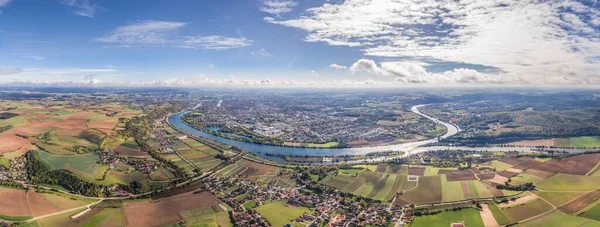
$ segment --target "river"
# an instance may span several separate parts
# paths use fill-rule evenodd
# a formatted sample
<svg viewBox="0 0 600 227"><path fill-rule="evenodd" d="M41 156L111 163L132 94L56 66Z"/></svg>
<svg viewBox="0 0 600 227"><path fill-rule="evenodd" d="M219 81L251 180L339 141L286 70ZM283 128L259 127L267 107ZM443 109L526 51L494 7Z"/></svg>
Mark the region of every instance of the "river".
<svg viewBox="0 0 600 227"><path fill-rule="evenodd" d="M245 142L225 138L206 133L200 130L194 128L187 124L182 120L182 116L188 112L180 112L169 117L168 120L171 125L191 134L222 143L238 147L259 156L273 161L284 162L281 158L265 155L266 153L287 155L300 156L308 155L311 156L333 156L356 155L363 155L368 153L390 151L404 151L406 156L412 154L434 150L470 150L493 151L514 151L527 152L534 151L536 148L524 147L461 147L445 146L423 147L425 145L438 142L438 139L432 139L393 145L371 147L322 149L312 148L288 147L276 146ZM433 121L446 127L448 131L440 138L447 138L458 133L461 129L455 125L424 114L418 109L426 105L416 105L411 108L412 112ZM578 152L587 151L593 149L569 149L570 152ZM381 161L386 159L386 156L369 160L373 161ZM363 161L362 159L355 162Z"/></svg>

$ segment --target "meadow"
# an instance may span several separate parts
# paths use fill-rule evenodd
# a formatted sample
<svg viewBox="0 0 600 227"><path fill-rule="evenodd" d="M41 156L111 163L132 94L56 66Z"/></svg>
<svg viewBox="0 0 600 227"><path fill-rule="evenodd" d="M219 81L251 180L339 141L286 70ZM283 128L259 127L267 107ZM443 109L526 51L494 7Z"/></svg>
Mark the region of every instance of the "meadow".
<svg viewBox="0 0 600 227"><path fill-rule="evenodd" d="M470 227L485 227L479 211L473 208L467 208L459 211L454 211L442 212L438 214L432 215L427 215L416 217L411 227L446 227L451 226L452 223L457 223L461 222Z"/></svg>
<svg viewBox="0 0 600 227"><path fill-rule="evenodd" d="M300 216L305 213L310 214L314 212L304 207L296 207L288 205L286 200L280 200L282 201L273 202L254 208L259 213L273 226L282 226L293 223L292 221Z"/></svg>

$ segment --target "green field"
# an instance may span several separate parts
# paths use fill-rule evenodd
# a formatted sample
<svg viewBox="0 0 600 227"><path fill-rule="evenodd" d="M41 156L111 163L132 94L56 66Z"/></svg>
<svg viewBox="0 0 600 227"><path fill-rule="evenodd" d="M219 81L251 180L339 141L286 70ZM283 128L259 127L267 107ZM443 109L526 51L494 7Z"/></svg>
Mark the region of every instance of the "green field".
<svg viewBox="0 0 600 227"><path fill-rule="evenodd" d="M600 137L596 136L586 136L582 137L573 137L569 138L569 142L571 147L600 147Z"/></svg>
<svg viewBox="0 0 600 227"><path fill-rule="evenodd" d="M563 227L567 226L590 227L595 227L600 226L600 222L594 220L581 217L574 216L566 214L558 210L553 211L548 213L534 219L525 222L520 224L520 226L529 227Z"/></svg>
<svg viewBox="0 0 600 227"><path fill-rule="evenodd" d="M600 221L600 202L597 201L591 208L586 208L585 212L581 213L579 216L592 219L599 221Z"/></svg>
<svg viewBox="0 0 600 227"><path fill-rule="evenodd" d="M106 208L92 217L88 219L81 223L81 226L85 227L106 226L124 226L124 222L123 217L121 213L121 209L115 208Z"/></svg>
<svg viewBox="0 0 600 227"><path fill-rule="evenodd" d="M418 186L411 190L412 186L416 185L416 181L405 181L405 183L402 187L404 194L399 197L402 202L406 203L419 205L420 204L433 203L442 202L442 186L440 176L433 176L419 177ZM410 190L406 191L405 190Z"/></svg>
<svg viewBox="0 0 600 227"><path fill-rule="evenodd" d="M566 203L571 200L585 193L586 192L562 192L564 191L558 192L551 192L539 191L535 193L535 194L544 199L545 199L552 204L556 206L559 206Z"/></svg>
<svg viewBox="0 0 600 227"><path fill-rule="evenodd" d="M11 221L24 221L28 220L32 218L31 216L11 216L0 214L0 220Z"/></svg>
<svg viewBox="0 0 600 227"><path fill-rule="evenodd" d="M247 202L243 204L243 207L246 209L248 209L256 207L256 202L252 201L247 201Z"/></svg>
<svg viewBox="0 0 600 227"><path fill-rule="evenodd" d="M481 216L478 210L472 208L468 208L460 211L451 211L439 213L439 214L416 217L411 227L449 227L451 223L464 222L465 226L472 227L484 226Z"/></svg>
<svg viewBox="0 0 600 227"><path fill-rule="evenodd" d="M548 203L541 199L537 199L537 200L520 205L513 206L513 207L504 208L504 211L511 220L515 222L527 219L543 213L552 209L553 207Z"/></svg>
<svg viewBox="0 0 600 227"><path fill-rule="evenodd" d="M257 207L255 210L259 213L268 221L269 221L272 226L283 226L292 223L292 220L302 216L305 212L310 214L314 212L304 207L299 207L287 206L287 201L285 200L270 203Z"/></svg>
<svg viewBox="0 0 600 227"><path fill-rule="evenodd" d="M497 160L493 160L485 163L480 164L483 165L495 168L497 172L500 172L512 167L512 165L507 163L502 162Z"/></svg>
<svg viewBox="0 0 600 227"><path fill-rule="evenodd" d="M3 156L0 156L0 166L4 166L8 168L10 167L9 160L9 159Z"/></svg>
<svg viewBox="0 0 600 227"><path fill-rule="evenodd" d="M547 191L588 191L596 189L600 189L600 177L596 176L584 176L567 174L563 174L559 173L543 181L536 183L536 185L539 189Z"/></svg>
<svg viewBox="0 0 600 227"><path fill-rule="evenodd" d="M543 178L533 175L525 173L519 173L518 175L511 178L513 182L510 183L513 184L517 185L521 184L524 184L529 182L536 183L541 181L544 180Z"/></svg>
<svg viewBox="0 0 600 227"><path fill-rule="evenodd" d="M55 169L63 169L68 170L81 177L88 180L94 180L100 178L103 173L102 169L104 165L95 163L98 161L98 156L93 153L84 154L80 155L56 155L43 151L37 151L36 153L42 162L46 163L50 168Z"/></svg>
<svg viewBox="0 0 600 227"><path fill-rule="evenodd" d="M511 224L511 222L509 218L506 215L496 204L492 203L493 204L488 204L488 207L492 213L492 214L496 220L499 225L506 225Z"/></svg>
<svg viewBox="0 0 600 227"><path fill-rule="evenodd" d="M463 190L460 181L456 181L448 182L446 178L446 175L439 175L441 176L442 196L442 201L445 202L458 201L463 200L465 199Z"/></svg>
<svg viewBox="0 0 600 227"><path fill-rule="evenodd" d="M200 227L225 227L234 226L230 221L229 214L226 212L221 212L219 213L209 214L193 218L188 219L184 220L187 222L187 226ZM174 223L169 226L176 227L180 227L179 223Z"/></svg>

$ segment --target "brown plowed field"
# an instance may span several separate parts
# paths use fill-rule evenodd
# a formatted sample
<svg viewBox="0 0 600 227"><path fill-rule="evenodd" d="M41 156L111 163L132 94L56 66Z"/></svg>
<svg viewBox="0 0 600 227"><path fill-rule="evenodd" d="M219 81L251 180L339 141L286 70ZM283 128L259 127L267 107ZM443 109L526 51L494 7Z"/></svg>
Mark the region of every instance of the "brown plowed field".
<svg viewBox="0 0 600 227"><path fill-rule="evenodd" d="M600 190L595 190L597 191L590 192L583 195L565 204L558 208L560 210L566 213L571 214L575 213L580 210L586 207L592 203L593 203L599 199L600 199Z"/></svg>
<svg viewBox="0 0 600 227"><path fill-rule="evenodd" d="M550 160L551 161L544 162L536 166L531 168L531 169L535 169L547 172L553 173L557 173L566 168L570 166L575 163L570 163L566 161Z"/></svg>
<svg viewBox="0 0 600 227"><path fill-rule="evenodd" d="M248 176L247 178L252 180L256 178L257 176L266 175L274 175L279 169L278 167L270 166L271 165L266 165L255 162L249 161L245 161L247 162L244 162L243 166L258 170L253 173L253 174Z"/></svg>
<svg viewBox="0 0 600 227"><path fill-rule="evenodd" d="M542 163L542 162L535 160L531 160L523 163L517 164L519 165L515 165L511 168L523 170L531 168L538 165Z"/></svg>
<svg viewBox="0 0 600 227"><path fill-rule="evenodd" d="M381 173L385 173L387 168L387 165L385 164L379 164L378 166L377 164L376 172Z"/></svg>
<svg viewBox="0 0 600 227"><path fill-rule="evenodd" d="M569 161L576 163L575 164L563 170L562 173L572 174L577 175L584 175L588 173L588 172L592 170L600 160L600 154L588 154L584 155L581 155L569 157L564 160Z"/></svg>
<svg viewBox="0 0 600 227"><path fill-rule="evenodd" d="M35 217L44 215L56 212L60 211L59 210L53 206L45 199L43 195L32 191L28 191L26 197L27 197L27 201L31 214Z"/></svg>
<svg viewBox="0 0 600 227"><path fill-rule="evenodd" d="M506 177L502 176L498 174L497 174L492 178L487 181L497 184L503 184L509 179Z"/></svg>
<svg viewBox="0 0 600 227"><path fill-rule="evenodd" d="M465 199L472 199L473 197L473 193L472 193L469 181L461 181L461 186L463 190L463 192Z"/></svg>
<svg viewBox="0 0 600 227"><path fill-rule="evenodd" d="M503 172L498 172L497 174L504 177L508 178L518 175L518 173L516 173L508 171L501 171Z"/></svg>
<svg viewBox="0 0 600 227"><path fill-rule="evenodd" d="M524 172L524 173L529 174L540 177L545 179L550 177L554 175L555 175L555 173L543 171L535 169L529 169Z"/></svg>
<svg viewBox="0 0 600 227"><path fill-rule="evenodd" d="M413 175L424 176L425 170L425 168L423 167L409 167L408 170L408 175Z"/></svg>
<svg viewBox="0 0 600 227"><path fill-rule="evenodd" d="M492 179L497 175L494 173L485 173L483 174L478 174L477 177L478 177L482 180L487 180Z"/></svg>
<svg viewBox="0 0 600 227"><path fill-rule="evenodd" d="M475 180L477 179L474 174L470 171L462 171L460 172L455 172L450 174L446 174L447 181L460 181L471 180Z"/></svg>
<svg viewBox="0 0 600 227"><path fill-rule="evenodd" d="M404 192L404 194L398 197L395 201L396 204L404 205L409 204L417 204L438 203L442 201L441 180L439 175L434 176L419 177L418 184L417 188L409 191Z"/></svg>
<svg viewBox="0 0 600 227"><path fill-rule="evenodd" d="M31 214L28 207L26 191L6 188L0 188L0 214L11 216L31 216Z"/></svg>
<svg viewBox="0 0 600 227"><path fill-rule="evenodd" d="M218 205L220 201L210 193L204 192L195 194L191 193L188 193L171 197L157 201L151 201L147 200L143 201L129 202L124 204L124 208L125 219L129 227L130 226L160 226L181 220L177 213L179 212L196 208Z"/></svg>

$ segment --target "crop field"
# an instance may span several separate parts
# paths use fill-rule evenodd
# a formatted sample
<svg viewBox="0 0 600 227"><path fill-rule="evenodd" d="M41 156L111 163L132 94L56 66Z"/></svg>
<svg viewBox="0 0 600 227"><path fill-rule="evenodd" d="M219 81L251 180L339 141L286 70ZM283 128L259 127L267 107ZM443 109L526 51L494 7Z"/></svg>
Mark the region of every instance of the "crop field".
<svg viewBox="0 0 600 227"><path fill-rule="evenodd" d="M412 227L447 227L454 223L463 222L467 226L480 227L484 227L484 223L478 210L472 208L469 208L458 211L453 211L443 212L433 215L428 215L417 217L415 219L411 226Z"/></svg>
<svg viewBox="0 0 600 227"><path fill-rule="evenodd" d="M442 170L438 171L438 174L442 174L446 175L447 180L450 181L458 181L471 180L475 180L477 179L474 174L474 173L469 170Z"/></svg>
<svg viewBox="0 0 600 227"><path fill-rule="evenodd" d="M529 170L527 171L519 174L511 178L512 181L511 184L518 185L523 184L528 182L535 183L536 183L541 181L545 179L534 175L526 173L531 170Z"/></svg>
<svg viewBox="0 0 600 227"><path fill-rule="evenodd" d="M107 170L108 166L101 164L96 163L98 160L98 156L94 153L90 153L79 155L59 155L51 154L47 152L43 151L35 151L40 160L48 165L51 169L62 169L67 170L73 173L82 179L90 181L94 181L101 178L105 171Z"/></svg>
<svg viewBox="0 0 600 227"><path fill-rule="evenodd" d="M64 194L56 193L38 193L34 191L27 191L0 187L0 219L9 220L26 220L32 217L36 217L64 210L66 210L85 205L92 202L94 200L84 200Z"/></svg>
<svg viewBox="0 0 600 227"><path fill-rule="evenodd" d="M554 146L569 147L600 147L600 137L596 136L585 136L581 137L577 137L565 138L555 139L554 142Z"/></svg>
<svg viewBox="0 0 600 227"><path fill-rule="evenodd" d="M584 155L580 155L569 157L564 159L564 161L572 162L574 163L572 166L568 167L561 172L562 173L580 175L586 175L596 167L597 167L599 162L600 162L600 154L588 154Z"/></svg>
<svg viewBox="0 0 600 227"><path fill-rule="evenodd" d="M583 212L579 215L579 216L587 218L597 220L595 221L600 221L600 202L597 201L589 207ZM599 223L600 225L600 222Z"/></svg>
<svg viewBox="0 0 600 227"><path fill-rule="evenodd" d="M569 214L574 214L592 204L600 199L600 190L596 190L585 194L559 207L558 209L563 212Z"/></svg>
<svg viewBox="0 0 600 227"><path fill-rule="evenodd" d="M511 222L502 209L497 206L498 205L491 203L493 204L488 204L488 208L492 213L492 214L496 221L499 225L506 225L511 224Z"/></svg>
<svg viewBox="0 0 600 227"><path fill-rule="evenodd" d="M554 192L538 191L534 193L540 197L546 200L557 207L562 205L574 199L579 196L584 194L584 192L563 192L565 191L558 192Z"/></svg>
<svg viewBox="0 0 600 227"><path fill-rule="evenodd" d="M600 189L600 176L585 176L566 174L558 174L554 176L543 181L537 183L536 185L539 189L547 191L589 191L597 189Z"/></svg>
<svg viewBox="0 0 600 227"><path fill-rule="evenodd" d="M391 201L396 194L396 193L402 191L406 187L411 188L415 186L417 182L409 182L406 175L390 174L365 171L358 172L358 176L343 174L338 173L343 170L339 170L337 175L323 179L320 183L357 195L382 201Z"/></svg>
<svg viewBox="0 0 600 227"><path fill-rule="evenodd" d="M355 177L344 175L338 175L322 182L324 184L338 189L343 190L350 184L354 181Z"/></svg>
<svg viewBox="0 0 600 227"><path fill-rule="evenodd" d="M282 200L280 201L274 202L263 205L254 209L262 216L273 226L283 226L292 223L292 220L297 218L301 216L301 215L305 213L311 214L314 212L304 207L298 207L287 205L287 201Z"/></svg>
<svg viewBox="0 0 600 227"><path fill-rule="evenodd" d="M535 200L527 203L509 207L503 209L506 214L513 222L517 222L543 213L552 209L552 205L540 199L535 199Z"/></svg>
<svg viewBox="0 0 600 227"><path fill-rule="evenodd" d="M37 220L37 225L33 222L28 223L28 226L39 226L43 227L50 226L58 226L65 227L78 226L78 223L74 220L69 217L76 214L77 214L86 209L84 208L81 209L56 215L44 218Z"/></svg>
<svg viewBox="0 0 600 227"><path fill-rule="evenodd" d="M217 176L222 176L239 177L245 179L252 180L258 182L263 182L267 183L270 182L274 182L278 179L277 174L281 169L278 167L262 164L255 162L242 159L241 160L222 169L218 172Z"/></svg>
<svg viewBox="0 0 600 227"><path fill-rule="evenodd" d="M530 227L541 227L539 226L548 227L561 227L568 226L589 227L593 227L600 226L600 222L590 219L566 214L558 210L553 211L535 218L526 222L520 223L521 226Z"/></svg>
<svg viewBox="0 0 600 227"><path fill-rule="evenodd" d="M441 182L442 198L442 202L446 202L464 200L465 198L464 192L460 181L456 181L450 182L447 181L447 175L442 175L440 176Z"/></svg>
<svg viewBox="0 0 600 227"><path fill-rule="evenodd" d="M113 149L115 152L123 156L142 157L150 157L150 155L146 152L141 151L141 147L132 139L129 140L118 145L114 148Z"/></svg>
<svg viewBox="0 0 600 227"><path fill-rule="evenodd" d="M125 216L125 221L128 226L153 226L169 224L181 220L179 213L185 211L203 207L208 207L218 205L221 203L216 197L209 193L204 192L195 194L191 193L186 193L154 201L146 200L127 202L124 205L123 212Z"/></svg>
<svg viewBox="0 0 600 227"><path fill-rule="evenodd" d="M419 178L417 187L409 191L405 191L403 195L396 199L396 203L401 205L408 204L422 204L433 203L442 201L442 191L441 176L424 176Z"/></svg>
<svg viewBox="0 0 600 227"><path fill-rule="evenodd" d="M123 218L122 213L120 208L106 208L92 216L80 222L81 226L118 226L126 226Z"/></svg>
<svg viewBox="0 0 600 227"><path fill-rule="evenodd" d="M233 226L233 225L230 221L229 214L226 212L218 212L220 213L215 213L189 218L185 220L188 226L204 226L211 227L209 226L220 227L226 227ZM177 221L177 223L173 223L167 226L178 227L180 226Z"/></svg>
<svg viewBox="0 0 600 227"><path fill-rule="evenodd" d="M151 173L150 174L149 176L152 180L159 181L167 180L175 178L175 176L172 171L170 171L166 168L165 167L161 167Z"/></svg>
<svg viewBox="0 0 600 227"><path fill-rule="evenodd" d="M513 165L503 162L497 160L494 160L480 164L482 165L491 167L496 169L497 172L500 172L512 167Z"/></svg>
<svg viewBox="0 0 600 227"><path fill-rule="evenodd" d="M75 151L75 145L91 148L96 148L103 147L104 143L108 144L121 140L115 130L120 117L129 117L138 115L139 113L120 107L115 107L107 105L101 106L83 108L60 105L52 107L45 107L40 104L31 103L25 104L18 102L7 102L8 107L17 107L10 112L19 115L8 119L0 120L0 127L11 126L12 128L4 132L0 133L0 153L10 153L25 150L25 151L33 149L35 144L50 152L57 154L64 154Z"/></svg>

